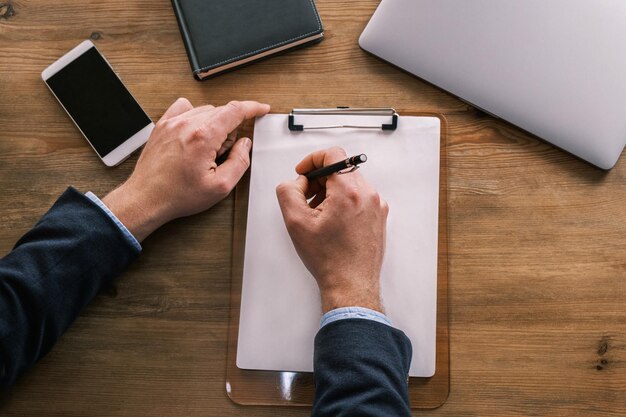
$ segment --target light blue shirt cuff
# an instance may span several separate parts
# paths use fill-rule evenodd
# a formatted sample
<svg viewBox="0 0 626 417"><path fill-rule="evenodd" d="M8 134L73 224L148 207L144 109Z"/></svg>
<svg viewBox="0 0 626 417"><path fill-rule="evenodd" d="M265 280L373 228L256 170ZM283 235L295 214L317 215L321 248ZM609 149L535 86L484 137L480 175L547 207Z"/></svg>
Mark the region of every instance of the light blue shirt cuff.
<svg viewBox="0 0 626 417"><path fill-rule="evenodd" d="M143 249L140 244L137 240L132 234L123 224L109 209L96 195L91 192L87 192L85 195L91 200L109 216L119 228L123 234L127 241L140 251Z"/></svg>
<svg viewBox="0 0 626 417"><path fill-rule="evenodd" d="M323 315L321 319L320 327L323 327L331 323L339 320L356 318L370 320L391 326L391 323L387 316L377 311L361 307L344 307L332 310Z"/></svg>

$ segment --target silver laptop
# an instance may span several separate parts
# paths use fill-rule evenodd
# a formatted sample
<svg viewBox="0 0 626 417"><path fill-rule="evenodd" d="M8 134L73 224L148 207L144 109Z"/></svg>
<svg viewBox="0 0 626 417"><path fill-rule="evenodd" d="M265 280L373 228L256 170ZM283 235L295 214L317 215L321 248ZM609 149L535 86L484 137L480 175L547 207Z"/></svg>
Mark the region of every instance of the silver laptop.
<svg viewBox="0 0 626 417"><path fill-rule="evenodd" d="M626 143L626 0L383 0L359 40L362 48L453 94L486 112L510 122L603 169L609 169L614 166Z"/></svg>

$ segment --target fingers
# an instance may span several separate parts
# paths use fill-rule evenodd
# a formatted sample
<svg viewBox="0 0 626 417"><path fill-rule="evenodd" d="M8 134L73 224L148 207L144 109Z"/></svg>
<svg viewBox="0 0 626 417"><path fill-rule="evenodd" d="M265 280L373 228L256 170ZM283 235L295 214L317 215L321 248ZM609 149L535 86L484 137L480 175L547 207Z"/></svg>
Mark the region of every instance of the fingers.
<svg viewBox="0 0 626 417"><path fill-rule="evenodd" d="M217 178L220 178L220 182L222 189L222 194L227 195L234 188L250 165L250 152L252 144L250 138L240 138L233 146L226 160L216 168L216 172Z"/></svg>
<svg viewBox="0 0 626 417"><path fill-rule="evenodd" d="M168 119L179 115L194 109L191 103L185 98L180 97L166 110L167 111L163 114L162 119Z"/></svg>
<svg viewBox="0 0 626 417"><path fill-rule="evenodd" d="M214 122L218 124L223 130L226 135L234 130L245 120L251 119L265 115L270 111L270 107L268 104L264 104L254 101L231 101L228 104L217 109L215 116Z"/></svg>
<svg viewBox="0 0 626 417"><path fill-rule="evenodd" d="M308 185L308 181L305 176L300 176L294 181L289 181L279 184L276 189L277 198L287 227L289 229L295 220L301 216L308 210L310 210L306 197Z"/></svg>
<svg viewBox="0 0 626 417"><path fill-rule="evenodd" d="M339 147L331 148L314 152L306 156L296 167L296 172L300 175L304 175L315 170L340 161L347 158L345 150ZM310 181L310 195L306 195L309 198L325 189L326 185L327 177L321 177Z"/></svg>
<svg viewBox="0 0 626 417"><path fill-rule="evenodd" d="M318 193L315 194L313 198L309 203L309 207L314 208L316 208L325 200L326 196L326 191L325 189L321 189Z"/></svg>
<svg viewBox="0 0 626 417"><path fill-rule="evenodd" d="M187 119L192 119L199 115L206 117L210 115L211 113L215 108L215 106L208 104L207 105L199 106L187 112L184 116Z"/></svg>
<svg viewBox="0 0 626 417"><path fill-rule="evenodd" d="M334 174L327 177L323 177L312 180L310 188L312 192L307 197L311 197L323 191L325 196L327 194L326 189L340 190L347 187L352 187L363 188L365 181L360 172L356 171L343 175ZM296 167L296 172L301 175L304 175L319 168L347 159L347 155L344 149L336 146L331 148L314 152L306 156ZM320 197L322 200L313 201L311 206L316 207L324 198Z"/></svg>
<svg viewBox="0 0 626 417"><path fill-rule="evenodd" d="M347 159L347 156L345 150L339 147L333 147L331 148L314 152L306 156L296 167L296 172L301 175L304 175L316 169Z"/></svg>
<svg viewBox="0 0 626 417"><path fill-rule="evenodd" d="M217 156L219 157L221 156L230 149L237 140L237 134L238 134L237 130L235 130L229 134L219 150L218 149Z"/></svg>
<svg viewBox="0 0 626 417"><path fill-rule="evenodd" d="M266 114L270 109L269 105L251 101L244 101L240 102L234 101L218 108L208 105L197 108L185 114L185 119L188 123L189 132L195 137L203 140L207 140L211 147L220 154L224 153L229 147L228 144L224 150L223 147L224 143L243 121Z"/></svg>
<svg viewBox="0 0 626 417"><path fill-rule="evenodd" d="M309 199L323 192L325 195L325 179L323 184L318 180L320 179L314 179L316 180L308 181L308 186L307 190L305 194L306 198Z"/></svg>

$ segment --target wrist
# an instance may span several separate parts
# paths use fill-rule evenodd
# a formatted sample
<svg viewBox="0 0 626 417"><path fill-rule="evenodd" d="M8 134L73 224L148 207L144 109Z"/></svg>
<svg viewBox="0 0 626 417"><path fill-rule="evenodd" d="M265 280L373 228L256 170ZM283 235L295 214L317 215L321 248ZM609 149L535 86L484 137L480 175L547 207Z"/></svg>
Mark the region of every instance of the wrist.
<svg viewBox="0 0 626 417"><path fill-rule="evenodd" d="M136 190L127 182L118 187L101 200L109 209L133 235L137 240L141 242L157 229L168 221L159 205L142 195L142 193Z"/></svg>
<svg viewBox="0 0 626 417"><path fill-rule="evenodd" d="M324 314L335 309L347 307L361 307L380 312L384 314L384 309L381 301L379 288L369 288L364 288L343 289L321 290L322 313Z"/></svg>

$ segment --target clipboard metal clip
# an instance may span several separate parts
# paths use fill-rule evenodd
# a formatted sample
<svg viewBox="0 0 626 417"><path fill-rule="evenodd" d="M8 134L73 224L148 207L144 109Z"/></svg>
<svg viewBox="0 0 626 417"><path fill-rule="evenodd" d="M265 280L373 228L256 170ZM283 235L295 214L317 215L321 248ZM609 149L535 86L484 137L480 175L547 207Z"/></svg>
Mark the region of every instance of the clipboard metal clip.
<svg viewBox="0 0 626 417"><path fill-rule="evenodd" d="M397 129L399 115L394 108L360 108L338 107L327 109L293 109L288 118L288 126L290 131L318 130L323 129L351 128L364 129L381 129L387 131L392 131ZM391 123L372 126L370 125L346 125L346 124L326 126L314 126L306 127L302 124L296 124L295 119L297 115L320 116L336 115L343 116L389 116L391 119Z"/></svg>

